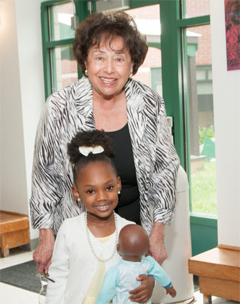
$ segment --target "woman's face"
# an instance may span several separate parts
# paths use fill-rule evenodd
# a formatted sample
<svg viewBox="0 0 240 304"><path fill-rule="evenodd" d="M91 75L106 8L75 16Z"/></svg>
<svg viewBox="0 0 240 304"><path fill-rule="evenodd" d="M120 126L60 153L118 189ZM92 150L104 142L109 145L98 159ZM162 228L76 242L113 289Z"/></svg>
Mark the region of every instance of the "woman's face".
<svg viewBox="0 0 240 304"><path fill-rule="evenodd" d="M111 45L109 41L105 41L101 42L99 46L92 46L89 51L86 63L85 62L88 73L88 76L92 84L94 94L97 94L107 100L112 98L122 92L123 88L129 77L132 72L133 64L128 50L124 50L124 42L121 37L117 37L111 41Z"/></svg>

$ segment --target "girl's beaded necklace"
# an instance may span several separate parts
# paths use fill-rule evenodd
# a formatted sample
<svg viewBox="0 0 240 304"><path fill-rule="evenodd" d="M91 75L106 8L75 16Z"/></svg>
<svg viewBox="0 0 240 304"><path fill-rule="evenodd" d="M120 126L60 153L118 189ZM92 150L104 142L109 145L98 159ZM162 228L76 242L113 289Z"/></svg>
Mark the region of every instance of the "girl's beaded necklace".
<svg viewBox="0 0 240 304"><path fill-rule="evenodd" d="M94 249L90 239L89 230L87 224L87 210L84 215L86 231L88 243L93 254L96 259L101 262L105 262L108 261L113 258L114 254L116 253L118 240L117 220L117 217L115 213L114 211L113 213L114 217L115 231L115 244L113 252L110 257L109 257L106 259L102 259L99 257L97 255Z"/></svg>

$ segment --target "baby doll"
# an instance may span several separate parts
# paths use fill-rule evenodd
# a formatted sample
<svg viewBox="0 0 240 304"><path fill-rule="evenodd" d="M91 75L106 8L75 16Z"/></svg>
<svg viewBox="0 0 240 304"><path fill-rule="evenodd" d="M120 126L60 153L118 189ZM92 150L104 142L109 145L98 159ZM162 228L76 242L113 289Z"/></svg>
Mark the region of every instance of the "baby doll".
<svg viewBox="0 0 240 304"><path fill-rule="evenodd" d="M150 256L142 258L147 252L149 248L149 239L147 234L141 226L133 224L129 224L122 228L119 235L119 239L117 247L118 253L122 256L122 260L116 266L109 269L105 276L103 284L97 299L96 304L107 304L113 299L113 304L132 303L129 299L129 290L132 290L142 284L135 279L141 274L152 275L159 285L166 289L166 293L174 297L176 296L176 291L173 286L169 277L160 265ZM146 303L151 304L150 300Z"/></svg>

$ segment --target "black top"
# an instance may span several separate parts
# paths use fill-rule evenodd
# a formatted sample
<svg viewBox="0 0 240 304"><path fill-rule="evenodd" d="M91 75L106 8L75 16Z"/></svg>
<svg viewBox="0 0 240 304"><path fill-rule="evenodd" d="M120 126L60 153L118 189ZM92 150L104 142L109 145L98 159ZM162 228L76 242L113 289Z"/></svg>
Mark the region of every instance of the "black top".
<svg viewBox="0 0 240 304"><path fill-rule="evenodd" d="M119 215L128 220L134 221L136 223L140 224L140 213L139 194L137 182L134 162L132 149L131 140L127 123L122 129L112 132L106 132L107 135L112 139L113 143L114 151L115 155L113 161L116 167L118 174L121 178L122 186L121 194L119 196L119 203L116 209L116 211Z"/></svg>

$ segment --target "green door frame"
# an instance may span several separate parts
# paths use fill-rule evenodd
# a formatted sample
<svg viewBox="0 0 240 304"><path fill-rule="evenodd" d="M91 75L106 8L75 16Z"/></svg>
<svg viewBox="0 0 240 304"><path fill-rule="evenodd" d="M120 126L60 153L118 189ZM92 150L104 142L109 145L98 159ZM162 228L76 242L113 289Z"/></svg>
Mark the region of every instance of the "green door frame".
<svg viewBox="0 0 240 304"><path fill-rule="evenodd" d="M130 0L130 9L157 4L160 4L160 15L162 32L161 37L162 73L163 97L165 101L167 115L173 117L173 133L175 146L182 166L190 178L190 165L189 140L187 79L187 64L186 55L183 51L186 47L186 42L184 39L184 32L187 27L192 27L210 24L210 15L191 18L182 18L181 12L185 13L185 0L173 0L169 1L163 0ZM217 219L190 214L193 255L207 250L217 245ZM47 15L48 6L68 2L70 0L53 0L42 3L41 8L43 47L45 92L46 99L51 94L50 51L53 47L71 45L74 38L55 41L50 41L49 37ZM76 4L76 12L80 21L86 18L89 13L87 0L78 1L74 0ZM92 8L94 12L96 0L92 0ZM79 77L82 75L79 70ZM191 182L189 177L189 183Z"/></svg>

